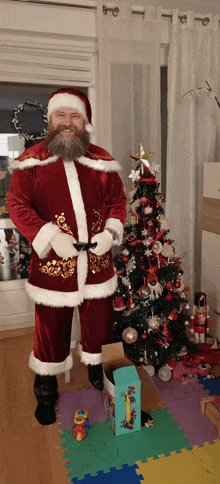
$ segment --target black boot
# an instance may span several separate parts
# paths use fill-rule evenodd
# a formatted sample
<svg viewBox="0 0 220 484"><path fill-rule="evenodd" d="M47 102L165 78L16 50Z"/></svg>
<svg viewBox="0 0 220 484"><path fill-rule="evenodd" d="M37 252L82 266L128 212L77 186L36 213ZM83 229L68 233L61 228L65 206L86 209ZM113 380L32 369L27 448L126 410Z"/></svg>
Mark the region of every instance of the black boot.
<svg viewBox="0 0 220 484"><path fill-rule="evenodd" d="M103 373L102 364L94 365L89 364L88 367L89 381L92 383L93 387L100 391L103 391Z"/></svg>
<svg viewBox="0 0 220 484"><path fill-rule="evenodd" d="M38 403L35 413L35 416L39 422L43 425L49 425L55 423L56 419L55 405L59 397L59 393L57 392L58 384L57 379L55 375L42 375L36 374L34 385L34 392L37 399Z"/></svg>

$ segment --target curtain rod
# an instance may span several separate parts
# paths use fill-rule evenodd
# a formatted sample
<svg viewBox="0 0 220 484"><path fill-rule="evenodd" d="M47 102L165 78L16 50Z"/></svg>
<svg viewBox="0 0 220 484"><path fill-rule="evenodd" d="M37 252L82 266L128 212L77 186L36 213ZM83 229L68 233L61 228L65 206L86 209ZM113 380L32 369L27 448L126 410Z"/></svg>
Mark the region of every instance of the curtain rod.
<svg viewBox="0 0 220 484"><path fill-rule="evenodd" d="M97 10L97 6L93 5L89 5L83 4L85 5L67 3L63 2L56 1L27 0L9 0L11 1L15 1L23 3L35 3L39 4L44 5L62 6L74 8L81 8L93 10ZM103 13L107 15L107 11L111 11L113 16L117 17L120 11L118 7L111 8L103 5ZM210 18L208 17L195 17L194 21L201 21L204 26L208 25L210 22ZM183 14L185 15L179 15L178 18L180 19L181 23L186 23L187 21L187 15ZM140 15L145 16L145 11L137 10L132 10L131 13ZM170 18L172 22L172 14L163 14L162 12L161 16L164 18Z"/></svg>

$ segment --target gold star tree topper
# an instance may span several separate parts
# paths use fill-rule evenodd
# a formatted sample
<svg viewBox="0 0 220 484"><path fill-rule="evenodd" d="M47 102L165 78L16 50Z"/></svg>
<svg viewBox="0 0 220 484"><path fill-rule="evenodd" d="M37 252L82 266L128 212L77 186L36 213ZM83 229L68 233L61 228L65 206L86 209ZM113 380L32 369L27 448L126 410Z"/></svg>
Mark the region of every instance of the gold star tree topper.
<svg viewBox="0 0 220 484"><path fill-rule="evenodd" d="M147 153L145 152L142 144L140 142L140 145L138 153L134 154L131 154L130 157L138 161L136 168L137 168L141 167L141 171L143 174L144 169L143 165L149 169L150 165L149 161L148 161L155 153L156 152L151 152Z"/></svg>

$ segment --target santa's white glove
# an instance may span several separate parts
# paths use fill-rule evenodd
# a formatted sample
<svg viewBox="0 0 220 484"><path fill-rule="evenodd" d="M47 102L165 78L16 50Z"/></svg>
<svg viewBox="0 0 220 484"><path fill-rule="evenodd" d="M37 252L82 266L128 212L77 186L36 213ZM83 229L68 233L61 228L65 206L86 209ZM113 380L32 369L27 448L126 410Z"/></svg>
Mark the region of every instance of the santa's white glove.
<svg viewBox="0 0 220 484"><path fill-rule="evenodd" d="M62 232L63 233L57 233L54 238L51 242L51 245L53 249L59 257L67 259L70 258L74 257L78 255L78 251L76 249L72 244L77 243L75 238L70 235L71 234L66 234Z"/></svg>
<svg viewBox="0 0 220 484"><path fill-rule="evenodd" d="M97 245L94 249L90 249L91 252L98 256L101 256L106 253L111 249L113 243L113 239L109 231L105 229L103 232L97 234L91 239L91 243L97 243Z"/></svg>

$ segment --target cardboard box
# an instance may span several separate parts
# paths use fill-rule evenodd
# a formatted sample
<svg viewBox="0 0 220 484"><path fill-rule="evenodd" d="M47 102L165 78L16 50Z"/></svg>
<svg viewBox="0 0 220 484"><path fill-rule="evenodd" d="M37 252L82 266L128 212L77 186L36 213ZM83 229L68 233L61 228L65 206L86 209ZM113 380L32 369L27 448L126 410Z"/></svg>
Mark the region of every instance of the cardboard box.
<svg viewBox="0 0 220 484"><path fill-rule="evenodd" d="M136 367L129 359L124 356L123 344L120 342L102 346L104 383L104 400L105 410L110 423L111 428L116 436L133 432L141 429L141 409L144 411L150 410L152 405L155 410L157 406L161 406L161 402L159 392L147 372L142 368Z"/></svg>

